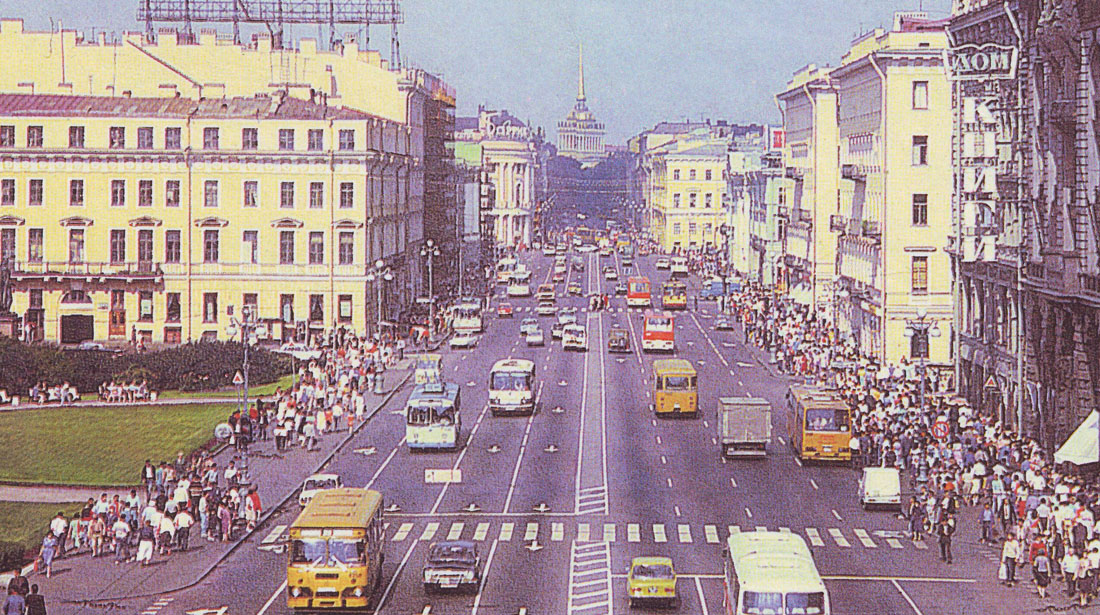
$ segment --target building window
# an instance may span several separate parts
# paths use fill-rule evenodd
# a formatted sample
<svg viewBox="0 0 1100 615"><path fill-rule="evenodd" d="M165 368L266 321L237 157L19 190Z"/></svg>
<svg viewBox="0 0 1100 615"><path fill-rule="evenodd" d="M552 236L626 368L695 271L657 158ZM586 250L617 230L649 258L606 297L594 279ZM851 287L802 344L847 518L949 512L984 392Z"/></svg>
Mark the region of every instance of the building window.
<svg viewBox="0 0 1100 615"><path fill-rule="evenodd" d="M15 147L15 125L2 125L0 128L0 147Z"/></svg>
<svg viewBox="0 0 1100 615"><path fill-rule="evenodd" d="M928 109L928 81L914 81L912 85L912 105L913 109Z"/></svg>
<svg viewBox="0 0 1100 615"><path fill-rule="evenodd" d="M910 357L913 359L929 359L929 337L927 331L914 331L913 335L910 339Z"/></svg>
<svg viewBox="0 0 1100 615"><path fill-rule="evenodd" d="M9 178L0 180L0 205L5 206L14 206L16 197L16 188L15 179Z"/></svg>
<svg viewBox="0 0 1100 615"><path fill-rule="evenodd" d="M165 203L167 207L178 207L180 204L180 180L167 180L165 184Z"/></svg>
<svg viewBox="0 0 1100 615"><path fill-rule="evenodd" d="M350 182L342 182L340 185L339 207L343 209L354 208L354 183Z"/></svg>
<svg viewBox="0 0 1100 615"><path fill-rule="evenodd" d="M153 140L153 127L139 127L137 130L137 148L147 150L153 149L154 145Z"/></svg>
<svg viewBox="0 0 1100 615"><path fill-rule="evenodd" d="M309 297L309 320L315 322L324 322L324 308L323 295L319 294L311 294Z"/></svg>
<svg viewBox="0 0 1100 615"><path fill-rule="evenodd" d="M252 180L244 181L243 192L243 207L248 208L254 208L258 206L258 181Z"/></svg>
<svg viewBox="0 0 1100 615"><path fill-rule="evenodd" d="M166 303L165 307L166 313L166 322L180 322L181 312L180 293L176 292L166 293Z"/></svg>
<svg viewBox="0 0 1100 615"><path fill-rule="evenodd" d="M682 229L681 223L676 222L678 223L673 223L672 228L673 235L674 234L680 234Z"/></svg>
<svg viewBox="0 0 1100 615"><path fill-rule="evenodd" d="M713 193L707 193L705 196L705 207L710 208L713 206Z"/></svg>
<svg viewBox="0 0 1100 615"><path fill-rule="evenodd" d="M711 223L706 223L704 226L704 233L709 236L713 233L713 224Z"/></svg>
<svg viewBox="0 0 1100 615"><path fill-rule="evenodd" d="M912 201L912 224L915 226L927 226L928 222L928 194L913 194Z"/></svg>
<svg viewBox="0 0 1100 615"><path fill-rule="evenodd" d="M340 265L350 265L354 264L354 232L344 231L339 233L339 237L338 256Z"/></svg>
<svg viewBox="0 0 1100 615"><path fill-rule="evenodd" d="M688 226L688 232L693 235L697 233L698 228L697 227L697 223L693 222L690 222Z"/></svg>
<svg viewBox="0 0 1100 615"><path fill-rule="evenodd" d="M72 179L70 182L70 206L84 206L84 182L80 179Z"/></svg>
<svg viewBox="0 0 1100 615"><path fill-rule="evenodd" d="M243 230L243 262L254 264L258 263L259 239L257 230Z"/></svg>
<svg viewBox="0 0 1100 615"><path fill-rule="evenodd" d="M713 176L713 172L711 169L707 169L706 171L705 169L705 180L709 181L712 180Z"/></svg>
<svg viewBox="0 0 1100 615"><path fill-rule="evenodd" d="M165 130L165 149L175 150L177 149L181 149L181 127L167 127Z"/></svg>
<svg viewBox="0 0 1100 615"><path fill-rule="evenodd" d="M153 180L139 180L138 207L149 207L153 205Z"/></svg>
<svg viewBox="0 0 1100 615"><path fill-rule="evenodd" d="M689 179L691 180L695 180L696 178L696 171L695 169L691 169L690 171L689 169Z"/></svg>
<svg viewBox="0 0 1100 615"><path fill-rule="evenodd" d="M312 209L319 209L324 207L324 184L321 182L310 182L309 207Z"/></svg>
<svg viewBox="0 0 1100 615"><path fill-rule="evenodd" d="M109 149L120 149L125 148L125 127L115 126L109 128Z"/></svg>
<svg viewBox="0 0 1100 615"><path fill-rule="evenodd" d="M71 228L69 231L69 263L84 263L84 229L78 228Z"/></svg>
<svg viewBox="0 0 1100 615"><path fill-rule="evenodd" d="M294 129L281 129L278 131L279 145L279 150L294 150Z"/></svg>
<svg viewBox="0 0 1100 615"><path fill-rule="evenodd" d="M116 264L125 262L126 258L126 231L119 229L112 229L109 236L110 244L110 262Z"/></svg>
<svg viewBox="0 0 1100 615"><path fill-rule="evenodd" d="M254 314L258 313L258 293L244 293L242 299L242 305L251 309Z"/></svg>
<svg viewBox="0 0 1100 615"><path fill-rule="evenodd" d="M153 291L138 291L139 307L138 320L144 322L151 322L154 320L153 299Z"/></svg>
<svg viewBox="0 0 1100 615"><path fill-rule="evenodd" d="M309 234L308 259L310 265L319 265L324 263L324 234L320 231L311 231Z"/></svg>
<svg viewBox="0 0 1100 615"><path fill-rule="evenodd" d="M181 263L181 230L167 230L165 233L165 263Z"/></svg>
<svg viewBox="0 0 1100 615"><path fill-rule="evenodd" d="M348 294L343 294L338 296L338 321L342 323L350 323L352 320L353 304L352 295Z"/></svg>
<svg viewBox="0 0 1100 615"><path fill-rule="evenodd" d="M294 208L294 182L290 181L285 181L280 183L280 208Z"/></svg>
<svg viewBox="0 0 1100 615"><path fill-rule="evenodd" d="M85 131L84 126L69 126L69 148L85 148Z"/></svg>
<svg viewBox="0 0 1100 615"><path fill-rule="evenodd" d="M351 129L341 129L339 132L339 149L343 151L355 150L355 132Z"/></svg>
<svg viewBox="0 0 1100 615"><path fill-rule="evenodd" d="M214 150L219 149L219 141L220 137L219 128L215 127L206 127L203 131L203 149Z"/></svg>
<svg viewBox="0 0 1100 615"><path fill-rule="evenodd" d="M308 150L313 151L318 151L323 149L323 129L310 129L308 132Z"/></svg>
<svg viewBox="0 0 1100 615"><path fill-rule="evenodd" d="M26 132L27 146L29 148L40 148L44 146L43 126L39 125L27 126Z"/></svg>
<svg viewBox="0 0 1100 615"><path fill-rule="evenodd" d="M698 194L696 193L690 193L689 196L689 206L694 209L697 205L697 198Z"/></svg>
<svg viewBox="0 0 1100 615"><path fill-rule="evenodd" d="M294 294L280 294L280 316L284 322L294 322Z"/></svg>
<svg viewBox="0 0 1100 615"><path fill-rule="evenodd" d="M217 293L203 293L203 323L216 323L218 318L218 298Z"/></svg>
<svg viewBox="0 0 1100 615"><path fill-rule="evenodd" d="M677 193L676 192L673 196L673 206L676 207L680 207L681 203L681 194Z"/></svg>
<svg viewBox="0 0 1100 615"><path fill-rule="evenodd" d="M912 284L912 292L915 294L924 294L928 292L928 256L912 256L912 268L911 272Z"/></svg>
<svg viewBox="0 0 1100 615"><path fill-rule="evenodd" d="M39 263L43 262L44 229L40 228L30 228L28 231L28 248L27 257L29 262L34 263Z"/></svg>
<svg viewBox="0 0 1100 615"><path fill-rule="evenodd" d="M218 180L206 180L204 184L204 206L210 208L218 207Z"/></svg>
<svg viewBox="0 0 1100 615"><path fill-rule="evenodd" d="M137 256L138 263L151 263L153 260L153 231L150 229L142 229L138 231Z"/></svg>
<svg viewBox="0 0 1100 615"><path fill-rule="evenodd" d="M125 191L125 180L111 180L110 187L110 202L111 206L120 207L125 205Z"/></svg>
<svg viewBox="0 0 1100 615"><path fill-rule="evenodd" d="M254 150L258 149L258 128L242 128L242 150Z"/></svg>
<svg viewBox="0 0 1100 615"><path fill-rule="evenodd" d="M279 248L280 260L281 264L294 264L294 231L290 230L284 230L280 232Z"/></svg>
<svg viewBox="0 0 1100 615"><path fill-rule="evenodd" d="M28 186L28 206L39 206L43 205L44 199L44 181L41 179L30 179Z"/></svg>
<svg viewBox="0 0 1100 615"><path fill-rule="evenodd" d="M673 172L673 180L677 180L676 181L680 180L681 174L681 173L680 169L674 169Z"/></svg>
<svg viewBox="0 0 1100 615"><path fill-rule="evenodd" d="M16 259L16 229L12 227L0 228L0 263L7 261L14 262Z"/></svg>
<svg viewBox="0 0 1100 615"><path fill-rule="evenodd" d="M923 166L928 164L928 136L914 136L912 140L912 164L915 166Z"/></svg>
<svg viewBox="0 0 1100 615"><path fill-rule="evenodd" d="M220 250L219 231L215 229L208 229L204 231L203 244L204 263L218 263L220 256Z"/></svg>

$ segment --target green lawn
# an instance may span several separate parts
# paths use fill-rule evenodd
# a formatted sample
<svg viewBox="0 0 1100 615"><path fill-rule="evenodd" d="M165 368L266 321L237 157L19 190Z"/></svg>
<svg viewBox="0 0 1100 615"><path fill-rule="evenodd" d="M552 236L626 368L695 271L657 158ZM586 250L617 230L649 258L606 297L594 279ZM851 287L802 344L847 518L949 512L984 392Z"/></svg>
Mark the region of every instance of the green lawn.
<svg viewBox="0 0 1100 615"><path fill-rule="evenodd" d="M157 399L198 398L234 398L237 394L235 388L212 391L179 391L175 390L160 392ZM249 387L250 397L268 396L274 393L275 389L279 387L285 390L291 388L293 375L286 375L273 383Z"/></svg>
<svg viewBox="0 0 1100 615"><path fill-rule="evenodd" d="M190 404L169 406L72 407L16 411L0 413L0 450L6 451L0 464L0 480L31 483L87 485L92 486L137 484L140 470L145 459L172 461L178 451L189 452L211 439L214 425L224 421L235 405L231 404Z"/></svg>
<svg viewBox="0 0 1100 615"><path fill-rule="evenodd" d="M0 502L0 543L11 542L21 545L23 549L28 550L39 546L52 518L59 511L64 511L68 517L81 510L83 503L40 503Z"/></svg>

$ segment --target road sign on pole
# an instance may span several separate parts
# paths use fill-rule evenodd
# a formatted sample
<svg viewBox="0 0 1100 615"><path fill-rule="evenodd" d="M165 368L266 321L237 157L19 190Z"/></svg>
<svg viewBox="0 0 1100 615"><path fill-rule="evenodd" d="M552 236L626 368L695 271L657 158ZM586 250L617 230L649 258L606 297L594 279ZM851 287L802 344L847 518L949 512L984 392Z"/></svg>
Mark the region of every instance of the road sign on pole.
<svg viewBox="0 0 1100 615"><path fill-rule="evenodd" d="M942 419L937 421L933 426L932 431L933 436L941 440L946 439L949 433L949 425L947 421Z"/></svg>
<svg viewBox="0 0 1100 615"><path fill-rule="evenodd" d="M235 374L233 378L232 383L237 386L243 385L244 381L242 372L239 369Z"/></svg>

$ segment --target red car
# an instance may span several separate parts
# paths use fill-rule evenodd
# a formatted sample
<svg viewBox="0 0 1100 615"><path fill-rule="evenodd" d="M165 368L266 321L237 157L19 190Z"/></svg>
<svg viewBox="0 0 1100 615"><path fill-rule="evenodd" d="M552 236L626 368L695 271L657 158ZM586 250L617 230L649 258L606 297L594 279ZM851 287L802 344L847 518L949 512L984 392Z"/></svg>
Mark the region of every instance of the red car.
<svg viewBox="0 0 1100 615"><path fill-rule="evenodd" d="M501 303L497 308L497 315L502 318L507 317L513 317L513 306L509 303Z"/></svg>

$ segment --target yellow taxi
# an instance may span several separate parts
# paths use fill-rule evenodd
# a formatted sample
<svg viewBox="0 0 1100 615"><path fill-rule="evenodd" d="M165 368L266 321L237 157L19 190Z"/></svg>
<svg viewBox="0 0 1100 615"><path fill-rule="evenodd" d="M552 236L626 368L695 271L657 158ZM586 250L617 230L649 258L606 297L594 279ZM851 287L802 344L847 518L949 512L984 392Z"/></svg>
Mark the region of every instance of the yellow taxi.
<svg viewBox="0 0 1100 615"><path fill-rule="evenodd" d="M660 556L645 556L632 559L627 579L628 587L629 604L631 608L648 603L659 603L671 606L678 604L676 584L677 579L671 558Z"/></svg>

